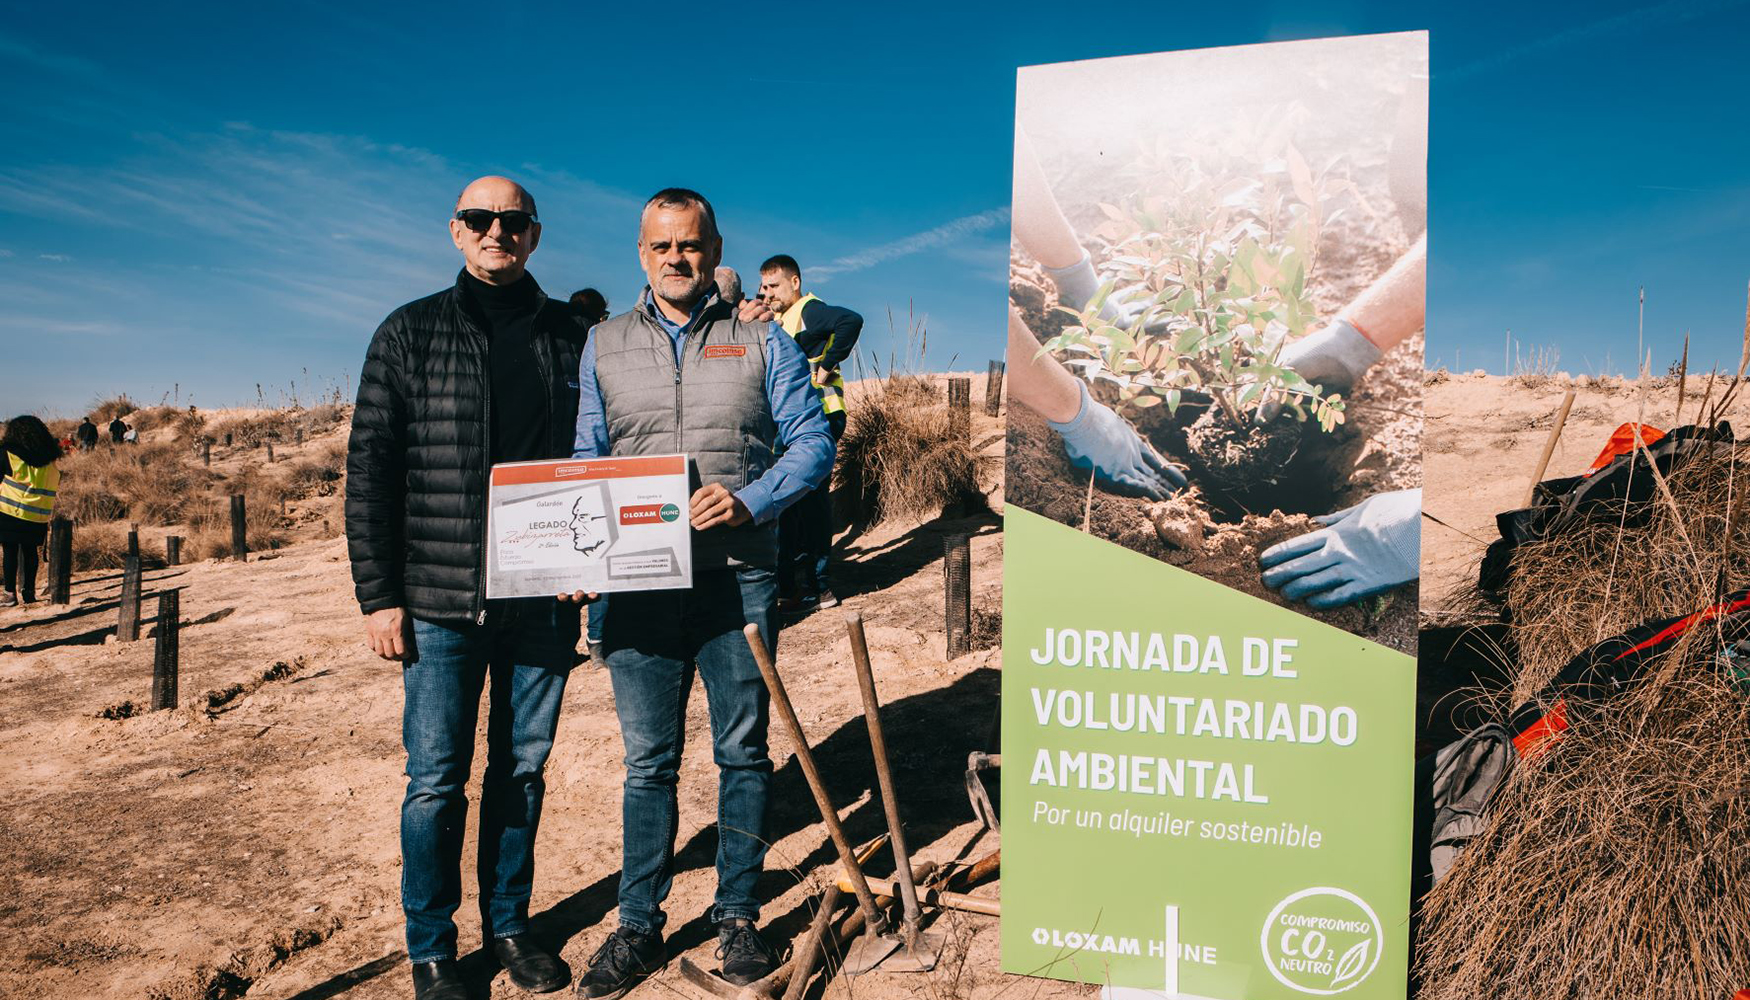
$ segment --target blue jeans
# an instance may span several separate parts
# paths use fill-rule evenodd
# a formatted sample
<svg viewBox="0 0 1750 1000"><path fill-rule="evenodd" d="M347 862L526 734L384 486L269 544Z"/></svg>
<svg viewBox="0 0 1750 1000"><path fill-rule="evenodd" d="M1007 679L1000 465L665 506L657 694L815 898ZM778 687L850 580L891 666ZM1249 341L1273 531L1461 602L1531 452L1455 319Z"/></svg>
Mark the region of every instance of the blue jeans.
<svg viewBox="0 0 1750 1000"><path fill-rule="evenodd" d="M780 587L786 596L797 597L816 595L830 589L829 564L833 538L832 503L829 490L823 485L808 493L780 515Z"/></svg>
<svg viewBox="0 0 1750 1000"><path fill-rule="evenodd" d="M407 754L408 785L401 816L402 892L409 959L416 963L456 958L458 933L452 918L462 899L461 858L468 805L463 791L470 775L481 689L490 680L487 758L482 784L477 869L483 925L490 940L526 932L534 863L533 851L544 793L544 767L552 747L572 654L565 646L565 625L554 626L555 612L531 605L499 608L494 601L487 625L452 627L416 620L413 625L414 652L403 668L404 694L403 739ZM568 635L576 644L575 610Z"/></svg>
<svg viewBox="0 0 1750 1000"><path fill-rule="evenodd" d="M741 629L756 623L768 647L775 652L775 571L769 568L697 571L691 590L614 593L604 624L604 643L624 745L626 774L623 787L623 867L619 891L619 924L644 933L660 933L667 919L661 907L672 887L674 847L678 824L677 781L683 747L686 705L696 669L706 691L715 763L719 772L718 809L717 891L711 919L758 918L759 904L753 893L766 853L767 792L773 768L767 745L769 695Z"/></svg>
<svg viewBox="0 0 1750 1000"><path fill-rule="evenodd" d="M605 618L608 595L604 594L587 606L587 624L586 631L588 640L593 643L602 641L602 628ZM600 666L598 663L591 666Z"/></svg>

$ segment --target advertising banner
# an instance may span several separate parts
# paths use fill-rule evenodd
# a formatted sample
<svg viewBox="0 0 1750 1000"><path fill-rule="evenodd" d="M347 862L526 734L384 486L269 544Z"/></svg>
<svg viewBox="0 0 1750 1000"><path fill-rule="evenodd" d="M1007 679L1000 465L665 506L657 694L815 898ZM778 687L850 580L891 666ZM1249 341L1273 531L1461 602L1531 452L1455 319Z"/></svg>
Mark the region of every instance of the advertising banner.
<svg viewBox="0 0 1750 1000"><path fill-rule="evenodd" d="M689 487L686 455L535 461L494 465L491 475L488 503L488 598L534 597L579 591L598 592L684 588L691 586Z"/></svg>
<svg viewBox="0 0 1750 1000"><path fill-rule="evenodd" d="M1003 969L1016 973L1221 1000L1337 995L1398 1000L1406 994L1419 545L1426 126L1426 34L1408 33L1141 56L1021 69L1018 88L1011 292L1003 653Z"/></svg>

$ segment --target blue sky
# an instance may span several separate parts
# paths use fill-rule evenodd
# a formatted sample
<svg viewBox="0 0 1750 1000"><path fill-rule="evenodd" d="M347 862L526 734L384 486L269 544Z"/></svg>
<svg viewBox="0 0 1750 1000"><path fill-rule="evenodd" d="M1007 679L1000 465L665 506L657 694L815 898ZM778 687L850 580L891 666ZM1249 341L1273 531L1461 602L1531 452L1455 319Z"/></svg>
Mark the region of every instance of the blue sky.
<svg viewBox="0 0 1750 1000"><path fill-rule="evenodd" d="M1750 136L1745 133L1750 0L1561 7L1335 3L1030 5L628 5L613 13L562 4L85 5L13 7L0 31L0 337L0 409L75 413L94 397L125 391L148 403L169 392L206 406L251 401L349 384L374 324L394 306L447 284L459 264L444 227L457 188L479 173L509 172L537 193L546 235L530 268L551 293L596 284L623 308L642 284L633 252L637 205L656 187L685 183L712 197L726 233L728 262L747 273L772 251L798 256L815 292L866 314L869 354L904 353L907 307L928 316L927 365L980 368L1002 350L1014 70L1020 65L1182 48L1420 28L1432 31L1430 359L1499 369L1503 332L1560 351L1561 367L1584 373L1633 367L1636 286L1647 286L1646 339L1661 370L1688 329L1699 365L1737 365L1750 267Z"/></svg>

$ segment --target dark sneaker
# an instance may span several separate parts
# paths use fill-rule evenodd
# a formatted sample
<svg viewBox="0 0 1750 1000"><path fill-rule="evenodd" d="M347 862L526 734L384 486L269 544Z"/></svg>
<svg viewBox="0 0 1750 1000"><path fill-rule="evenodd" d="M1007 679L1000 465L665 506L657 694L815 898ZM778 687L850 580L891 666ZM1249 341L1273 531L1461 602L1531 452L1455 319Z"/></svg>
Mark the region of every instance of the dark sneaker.
<svg viewBox="0 0 1750 1000"><path fill-rule="evenodd" d="M539 944L532 935L526 933L493 940L492 950L501 967L508 973L510 979L519 987L530 992L541 993L556 991L570 982L570 971L551 953Z"/></svg>
<svg viewBox="0 0 1750 1000"><path fill-rule="evenodd" d="M19 606L21 603L16 593L10 592L0 593L0 607L12 607Z"/></svg>
<svg viewBox="0 0 1750 1000"><path fill-rule="evenodd" d="M417 963L412 966L412 976L415 1000L469 1000L467 989L459 974L456 960L440 960L432 962Z"/></svg>
<svg viewBox="0 0 1750 1000"><path fill-rule="evenodd" d="M660 936L645 934L622 925L612 933L590 958L588 971L579 980L577 994L591 1000L614 1000L624 995L653 973L662 969L667 961L664 946Z"/></svg>
<svg viewBox="0 0 1750 1000"><path fill-rule="evenodd" d="M749 919L731 918L719 923L719 944L715 954L722 962L720 974L723 979L737 986L746 986L769 975L777 964L775 955L763 941Z"/></svg>
<svg viewBox="0 0 1750 1000"><path fill-rule="evenodd" d="M818 596L816 606L821 609L828 609L838 607L840 603L839 599L828 589L823 589Z"/></svg>

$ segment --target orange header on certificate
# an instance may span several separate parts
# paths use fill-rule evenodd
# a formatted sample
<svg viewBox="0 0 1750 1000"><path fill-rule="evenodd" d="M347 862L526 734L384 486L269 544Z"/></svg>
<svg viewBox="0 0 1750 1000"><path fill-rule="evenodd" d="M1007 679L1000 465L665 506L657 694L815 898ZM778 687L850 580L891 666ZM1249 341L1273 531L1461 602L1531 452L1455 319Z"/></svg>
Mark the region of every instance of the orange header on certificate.
<svg viewBox="0 0 1750 1000"><path fill-rule="evenodd" d="M594 459L578 459L512 463L493 466L491 473L491 484L495 486L562 482L581 479L595 480L650 476L685 474L687 470L685 454L659 456L613 457Z"/></svg>

